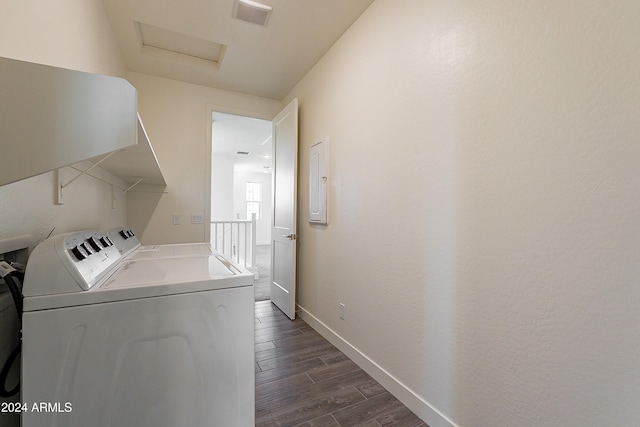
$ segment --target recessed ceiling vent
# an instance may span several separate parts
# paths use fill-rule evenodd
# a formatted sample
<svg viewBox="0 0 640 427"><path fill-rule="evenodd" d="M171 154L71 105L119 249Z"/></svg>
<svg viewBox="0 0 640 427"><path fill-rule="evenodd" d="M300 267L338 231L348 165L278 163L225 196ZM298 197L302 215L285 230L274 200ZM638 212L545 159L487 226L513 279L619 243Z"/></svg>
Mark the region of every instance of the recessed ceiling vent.
<svg viewBox="0 0 640 427"><path fill-rule="evenodd" d="M235 0L234 4L233 17L236 19L244 21L263 26L266 26L272 7L249 0Z"/></svg>

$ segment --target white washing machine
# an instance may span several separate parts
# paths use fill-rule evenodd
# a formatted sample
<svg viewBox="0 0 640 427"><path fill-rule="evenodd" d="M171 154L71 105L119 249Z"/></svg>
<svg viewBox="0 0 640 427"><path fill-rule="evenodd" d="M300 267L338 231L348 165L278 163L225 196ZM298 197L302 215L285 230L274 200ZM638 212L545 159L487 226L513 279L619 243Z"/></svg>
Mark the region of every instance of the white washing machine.
<svg viewBox="0 0 640 427"><path fill-rule="evenodd" d="M196 243L176 244L154 245L141 245L136 235L131 229L124 227L118 227L112 229L107 232L107 237L116 247L122 255L130 259L166 258L173 257L183 257L209 255L217 253L209 243Z"/></svg>
<svg viewBox="0 0 640 427"><path fill-rule="evenodd" d="M236 426L254 426L254 322L253 277L250 273L216 254L155 259L129 259L122 256L110 239L98 232L88 231L52 237L39 245L30 256L24 282L24 297L22 364L22 426L115 427Z"/></svg>

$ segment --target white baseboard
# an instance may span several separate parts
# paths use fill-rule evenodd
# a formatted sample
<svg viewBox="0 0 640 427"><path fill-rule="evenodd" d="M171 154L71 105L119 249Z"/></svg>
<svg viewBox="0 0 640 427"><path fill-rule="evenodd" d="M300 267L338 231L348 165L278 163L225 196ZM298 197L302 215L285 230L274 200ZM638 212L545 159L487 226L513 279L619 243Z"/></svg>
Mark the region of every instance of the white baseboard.
<svg viewBox="0 0 640 427"><path fill-rule="evenodd" d="M352 360L386 389L401 402L431 427L456 427L458 426L430 404L421 398L406 386L373 361L351 344L340 336L316 317L298 304L298 313L305 322Z"/></svg>

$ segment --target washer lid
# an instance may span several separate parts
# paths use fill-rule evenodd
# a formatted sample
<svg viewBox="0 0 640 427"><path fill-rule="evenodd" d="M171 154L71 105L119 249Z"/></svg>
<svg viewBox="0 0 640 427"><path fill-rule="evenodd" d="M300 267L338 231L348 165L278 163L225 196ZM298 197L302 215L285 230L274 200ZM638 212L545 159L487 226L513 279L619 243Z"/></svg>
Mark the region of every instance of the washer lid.
<svg viewBox="0 0 640 427"><path fill-rule="evenodd" d="M220 255L194 257L138 260L123 260L111 274L91 289L87 291L25 298L24 310L29 311L146 298L248 286L253 286L253 275L249 271L233 264Z"/></svg>
<svg viewBox="0 0 640 427"><path fill-rule="evenodd" d="M141 286L155 286L159 284L173 284L217 280L218 284L212 284L212 288L227 287L221 284L223 279L242 274L241 269L220 256L213 255L208 256L179 258L141 259L125 260L120 268L119 268L99 286L103 289L114 289Z"/></svg>
<svg viewBox="0 0 640 427"><path fill-rule="evenodd" d="M212 249L210 245L206 243L188 243L186 244L178 244L156 245L142 246L130 254L127 258L131 260L139 260L155 258L187 257L194 256L206 256L216 254L216 251Z"/></svg>

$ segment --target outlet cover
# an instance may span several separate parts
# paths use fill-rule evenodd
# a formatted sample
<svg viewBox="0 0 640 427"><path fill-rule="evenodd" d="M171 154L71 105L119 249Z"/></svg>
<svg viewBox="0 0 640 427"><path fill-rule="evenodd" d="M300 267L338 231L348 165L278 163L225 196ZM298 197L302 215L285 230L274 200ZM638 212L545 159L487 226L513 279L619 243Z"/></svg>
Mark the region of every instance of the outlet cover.
<svg viewBox="0 0 640 427"><path fill-rule="evenodd" d="M345 320L345 304L341 303L339 303L338 308L339 315L340 319Z"/></svg>

